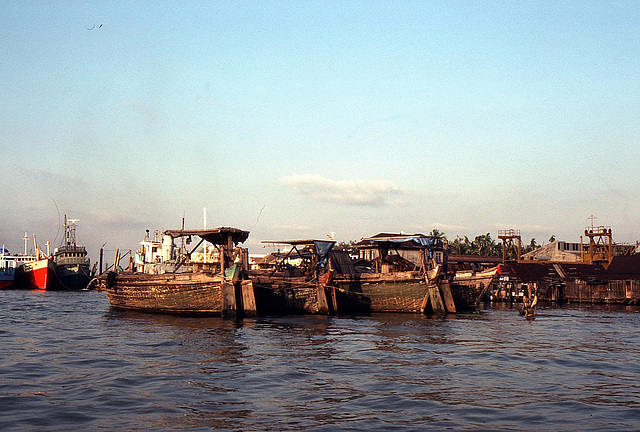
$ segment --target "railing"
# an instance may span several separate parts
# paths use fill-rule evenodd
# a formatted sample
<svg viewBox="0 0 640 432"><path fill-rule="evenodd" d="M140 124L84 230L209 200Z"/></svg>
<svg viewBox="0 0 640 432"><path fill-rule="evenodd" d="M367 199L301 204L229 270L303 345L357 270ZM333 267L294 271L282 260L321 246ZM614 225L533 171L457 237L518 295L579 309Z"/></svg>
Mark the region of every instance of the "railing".
<svg viewBox="0 0 640 432"><path fill-rule="evenodd" d="M611 233L611 227L599 226L595 227L591 226L592 227L586 227L585 230L585 235L591 236L592 235L610 235Z"/></svg>
<svg viewBox="0 0 640 432"><path fill-rule="evenodd" d="M512 229L508 229L510 230L499 230L498 233L498 237L509 237L520 236L520 230Z"/></svg>

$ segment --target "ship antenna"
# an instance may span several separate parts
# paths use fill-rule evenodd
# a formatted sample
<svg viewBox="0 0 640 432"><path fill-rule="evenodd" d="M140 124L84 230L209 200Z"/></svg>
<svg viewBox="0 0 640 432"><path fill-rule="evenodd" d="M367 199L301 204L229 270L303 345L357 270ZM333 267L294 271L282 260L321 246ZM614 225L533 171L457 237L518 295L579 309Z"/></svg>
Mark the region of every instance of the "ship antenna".
<svg viewBox="0 0 640 432"><path fill-rule="evenodd" d="M253 226L250 227L249 230L253 229L258 223L261 216L262 212L266 206L267 205L263 205L263 206L260 210L258 215L256 221Z"/></svg>
<svg viewBox="0 0 640 432"><path fill-rule="evenodd" d="M58 229L56 235L55 239L54 237L54 242L58 241L57 240L57 238L60 234L60 230L61 226L60 221L60 212L56 202L54 199L51 199L53 202L55 206L58 216ZM66 215L65 216L66 218Z"/></svg>

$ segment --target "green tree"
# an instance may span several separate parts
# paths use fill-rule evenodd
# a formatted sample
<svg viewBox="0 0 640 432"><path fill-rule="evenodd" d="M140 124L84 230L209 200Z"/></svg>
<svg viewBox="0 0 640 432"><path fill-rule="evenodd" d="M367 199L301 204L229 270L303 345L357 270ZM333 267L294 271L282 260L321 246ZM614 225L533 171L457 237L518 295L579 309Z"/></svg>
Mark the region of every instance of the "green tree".
<svg viewBox="0 0 640 432"><path fill-rule="evenodd" d="M472 244L473 254L484 256L501 256L502 250L502 245L495 242L491 237L490 233L487 234L476 236Z"/></svg>
<svg viewBox="0 0 640 432"><path fill-rule="evenodd" d="M444 233L440 231L436 228L434 228L429 235L429 236L438 238L442 238L446 239L446 237Z"/></svg>
<svg viewBox="0 0 640 432"><path fill-rule="evenodd" d="M472 245L470 241L466 235L462 238L457 235L453 242L449 243L450 253L458 255L468 255L472 253Z"/></svg>
<svg viewBox="0 0 640 432"><path fill-rule="evenodd" d="M535 238L532 238L530 244L525 246L522 251L523 254L525 254L533 251L541 247L541 246L536 243Z"/></svg>
<svg viewBox="0 0 640 432"><path fill-rule="evenodd" d="M333 248L334 250L352 252L353 250L353 246L357 243L355 240L351 240L347 242L339 242L335 244Z"/></svg>

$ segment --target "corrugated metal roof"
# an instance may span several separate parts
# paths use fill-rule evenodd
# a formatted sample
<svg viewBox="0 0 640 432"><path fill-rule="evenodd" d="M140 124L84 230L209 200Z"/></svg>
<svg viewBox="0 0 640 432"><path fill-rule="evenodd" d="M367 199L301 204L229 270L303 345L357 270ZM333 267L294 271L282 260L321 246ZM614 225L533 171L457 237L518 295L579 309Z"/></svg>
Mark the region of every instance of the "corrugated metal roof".
<svg viewBox="0 0 640 432"><path fill-rule="evenodd" d="M164 234L171 236L173 238L188 236L198 236L211 243L216 244L226 244L229 235L231 235L234 243L240 243L245 242L249 235L249 231L241 230L236 228L226 227L220 227L213 229L189 230L165 230Z"/></svg>
<svg viewBox="0 0 640 432"><path fill-rule="evenodd" d="M550 282L566 280L599 281L611 279L611 275L600 265L596 265L577 263L506 263L499 266L500 276L507 276L515 278L523 282Z"/></svg>
<svg viewBox="0 0 640 432"><path fill-rule="evenodd" d="M615 256L607 269L607 272L610 278L621 279L640 279L640 253L631 255Z"/></svg>
<svg viewBox="0 0 640 432"><path fill-rule="evenodd" d="M500 257L485 256L475 255L460 255L448 254L448 262L457 262L461 263L465 262L474 263L481 263L494 264L494 265L502 263L502 258Z"/></svg>

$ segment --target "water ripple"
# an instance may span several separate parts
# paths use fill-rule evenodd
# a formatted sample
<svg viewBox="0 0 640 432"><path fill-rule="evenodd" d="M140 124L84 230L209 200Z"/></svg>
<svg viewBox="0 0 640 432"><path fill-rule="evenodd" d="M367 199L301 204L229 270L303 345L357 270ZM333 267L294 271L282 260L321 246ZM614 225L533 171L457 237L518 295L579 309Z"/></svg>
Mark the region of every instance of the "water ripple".
<svg viewBox="0 0 640 432"><path fill-rule="evenodd" d="M640 361L639 309L628 307L589 307L541 308L535 320L525 320L507 305L442 319L394 314L359 317L270 317L237 321L214 318L187 318L112 311L102 292L61 293L1 291L0 339L3 349L0 358L0 430L13 431L40 429L56 431L84 429L128 430L331 431L497 430L510 431L549 430L563 431L640 430Z"/></svg>

